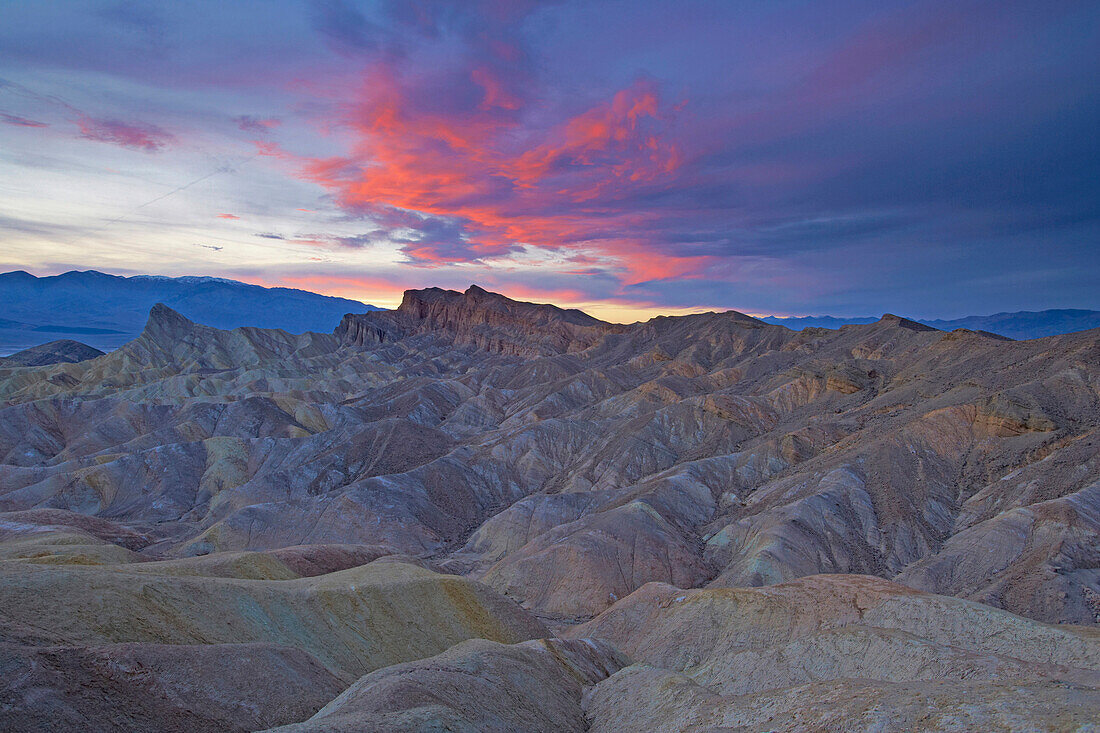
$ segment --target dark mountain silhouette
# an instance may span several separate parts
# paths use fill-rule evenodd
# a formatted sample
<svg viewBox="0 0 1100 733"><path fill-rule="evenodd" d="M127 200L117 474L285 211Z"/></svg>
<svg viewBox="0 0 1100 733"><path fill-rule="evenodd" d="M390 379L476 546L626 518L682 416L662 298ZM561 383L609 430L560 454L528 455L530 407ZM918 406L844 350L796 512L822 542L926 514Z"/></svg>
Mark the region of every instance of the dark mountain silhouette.
<svg viewBox="0 0 1100 733"><path fill-rule="evenodd" d="M0 354L10 353L59 338L77 340L104 351L114 349L140 334L151 306L159 302L201 323L224 329L246 326L277 328L296 333L308 331L331 332L347 312L365 312L376 308L357 301L288 288L267 288L227 279L206 277L118 276L92 270L68 272L57 276L36 277L22 270L0 274L0 311L5 315L0 322Z"/></svg>
<svg viewBox="0 0 1100 733"><path fill-rule="evenodd" d="M76 363L103 355L103 351L74 340L57 340L29 348L18 352L7 357L0 357L0 366L43 366L58 363Z"/></svg>
<svg viewBox="0 0 1100 733"><path fill-rule="evenodd" d="M1005 312L983 316L970 316L954 319L912 319L941 330L954 330L960 328L991 333L1017 340L1030 339L1100 328L1100 311L1076 309L1052 309L1040 311ZM844 325L865 324L878 320L872 317L839 318L830 316L781 317L768 316L761 319L767 322L796 330L812 327L836 329Z"/></svg>

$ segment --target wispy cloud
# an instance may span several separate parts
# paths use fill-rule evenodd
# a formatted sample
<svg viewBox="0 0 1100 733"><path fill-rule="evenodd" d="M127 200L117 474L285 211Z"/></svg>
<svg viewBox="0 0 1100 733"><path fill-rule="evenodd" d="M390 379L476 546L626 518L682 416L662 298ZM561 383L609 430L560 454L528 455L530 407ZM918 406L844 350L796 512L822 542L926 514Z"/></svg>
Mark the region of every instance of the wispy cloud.
<svg viewBox="0 0 1100 733"><path fill-rule="evenodd" d="M172 135L158 126L146 123L121 121L116 119L96 118L82 114L77 121L81 135L85 139L114 144L127 148L149 152L157 152L163 149L175 139Z"/></svg>
<svg viewBox="0 0 1100 733"><path fill-rule="evenodd" d="M267 135L281 124L279 119L263 118L252 115L241 115L235 117L234 120L240 130L263 137Z"/></svg>
<svg viewBox="0 0 1100 733"><path fill-rule="evenodd" d="M49 127L47 123L29 119L15 115L0 112L0 122L15 126L40 128Z"/></svg>

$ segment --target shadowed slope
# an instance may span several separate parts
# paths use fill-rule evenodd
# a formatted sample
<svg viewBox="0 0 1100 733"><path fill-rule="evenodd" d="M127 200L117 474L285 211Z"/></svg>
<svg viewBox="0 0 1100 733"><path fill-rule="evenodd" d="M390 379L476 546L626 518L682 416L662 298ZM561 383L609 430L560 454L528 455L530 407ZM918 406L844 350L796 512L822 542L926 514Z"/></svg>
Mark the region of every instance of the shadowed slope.
<svg viewBox="0 0 1100 733"><path fill-rule="evenodd" d="M46 343L19 351L6 357L0 357L0 367L29 366L27 367L43 366L58 363L75 363L102 356L104 352L80 342L72 340L59 340Z"/></svg>
<svg viewBox="0 0 1100 733"><path fill-rule="evenodd" d="M283 644L305 650L336 674L356 675L397 662L433 655L464 639L474 637L513 642L542 635L540 625L514 605L479 584L399 562L382 561L322 576L295 580L262 580L127 572L125 568L50 567L18 562L0 563L0 579L6 591L0 597L0 637L6 641L57 644L96 645L127 642L201 644L250 642Z"/></svg>
<svg viewBox="0 0 1100 733"><path fill-rule="evenodd" d="M433 730L474 730L487 733L582 731L588 729L581 702L583 690L622 668L629 661L607 643L585 639L576 641L544 639L510 646L478 639L464 642L435 657L391 667L366 675L306 722L277 729L282 733L325 731L331 733L391 733Z"/></svg>
<svg viewBox="0 0 1100 733"><path fill-rule="evenodd" d="M197 645L127 644L83 647L30 647L0 643L0 708L0 731L52 730L171 731L238 731L242 733L301 719L311 714L342 690L345 683L306 653L292 647L267 644L219 644Z"/></svg>

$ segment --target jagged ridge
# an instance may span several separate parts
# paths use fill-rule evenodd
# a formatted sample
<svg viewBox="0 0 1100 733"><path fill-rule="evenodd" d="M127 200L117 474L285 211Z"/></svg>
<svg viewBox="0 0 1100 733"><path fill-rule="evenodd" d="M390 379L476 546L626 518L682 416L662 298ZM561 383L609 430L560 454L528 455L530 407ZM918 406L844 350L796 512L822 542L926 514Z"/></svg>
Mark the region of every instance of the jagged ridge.
<svg viewBox="0 0 1100 733"><path fill-rule="evenodd" d="M488 352L517 356L541 356L578 351L590 347L606 334L622 332L626 327L606 323L575 309L563 309L553 305L525 303L471 285L464 293L436 288L406 291L397 310L346 315L335 333L343 343L355 345L392 342L412 336L435 335L459 346L471 346Z"/></svg>

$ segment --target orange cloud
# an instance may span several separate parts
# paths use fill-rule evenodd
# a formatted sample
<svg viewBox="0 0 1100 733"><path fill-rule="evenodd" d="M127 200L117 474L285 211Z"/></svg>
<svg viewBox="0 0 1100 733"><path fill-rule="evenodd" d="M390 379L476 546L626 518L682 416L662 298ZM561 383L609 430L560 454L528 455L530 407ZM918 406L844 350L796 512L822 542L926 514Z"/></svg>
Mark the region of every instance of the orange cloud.
<svg viewBox="0 0 1100 733"><path fill-rule="evenodd" d="M625 202L650 188L666 186L677 176L685 156L669 131L672 112L663 105L654 83L640 80L604 101L551 125L536 129L522 119L521 100L488 69L475 68L469 77L481 97L476 104L441 101L418 90L389 65L376 64L366 76L360 101L347 120L353 141L348 155L323 158L299 158L268 143L262 144L262 152L294 161L302 176L333 192L339 205L371 215L392 231L408 231L403 251L412 263L424 266L490 260L512 254L518 246L596 254L624 285L672 277L693 277L712 262L709 256L668 256L658 240L646 237L658 217Z"/></svg>

